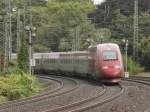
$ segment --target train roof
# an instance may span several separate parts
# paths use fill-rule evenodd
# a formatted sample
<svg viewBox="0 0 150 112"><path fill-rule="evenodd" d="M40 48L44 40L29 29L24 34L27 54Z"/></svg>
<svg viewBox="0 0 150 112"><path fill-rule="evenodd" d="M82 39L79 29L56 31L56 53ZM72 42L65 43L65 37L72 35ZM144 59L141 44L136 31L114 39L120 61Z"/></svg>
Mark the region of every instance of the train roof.
<svg viewBox="0 0 150 112"><path fill-rule="evenodd" d="M118 47L118 45L114 43L106 43L102 44L98 44L97 46L103 47L107 46Z"/></svg>
<svg viewBox="0 0 150 112"><path fill-rule="evenodd" d="M43 53L34 53L35 56L40 55L56 55L69 54L83 54L88 52L86 51L71 51L69 52L57 52Z"/></svg>
<svg viewBox="0 0 150 112"><path fill-rule="evenodd" d="M119 46L117 44L113 43L103 43L105 44L101 44L97 45L98 50L99 49L104 49L102 50L109 49L107 50L112 49L119 49Z"/></svg>
<svg viewBox="0 0 150 112"><path fill-rule="evenodd" d="M93 46L89 46L89 48L96 47L103 47L107 46L118 47L118 45L114 43L104 43L102 44L98 44Z"/></svg>
<svg viewBox="0 0 150 112"><path fill-rule="evenodd" d="M105 43L101 44L98 44L93 46L89 46L88 49L94 49L92 48L101 49L106 49L104 48L109 49L109 48L116 49L117 48L118 50L119 46L117 44L113 43Z"/></svg>

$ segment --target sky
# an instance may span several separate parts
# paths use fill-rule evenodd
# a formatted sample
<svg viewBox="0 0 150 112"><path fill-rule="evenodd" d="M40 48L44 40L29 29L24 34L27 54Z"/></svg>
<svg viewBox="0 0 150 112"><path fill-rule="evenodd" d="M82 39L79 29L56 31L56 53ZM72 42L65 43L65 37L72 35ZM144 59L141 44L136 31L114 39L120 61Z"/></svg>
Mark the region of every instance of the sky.
<svg viewBox="0 0 150 112"><path fill-rule="evenodd" d="M94 1L95 6L96 5L99 5L103 3L104 2L106 1L104 0L91 0Z"/></svg>

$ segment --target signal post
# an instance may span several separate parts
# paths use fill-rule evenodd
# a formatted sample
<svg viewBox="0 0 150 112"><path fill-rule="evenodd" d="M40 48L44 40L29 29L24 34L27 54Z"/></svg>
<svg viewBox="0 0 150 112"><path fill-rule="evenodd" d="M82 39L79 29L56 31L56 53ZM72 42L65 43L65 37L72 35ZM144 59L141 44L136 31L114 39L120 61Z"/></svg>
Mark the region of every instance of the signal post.
<svg viewBox="0 0 150 112"><path fill-rule="evenodd" d="M36 35L35 31L36 33L36 27L26 26L25 29L28 33L28 38L29 52L29 73L32 74L32 66L35 66L35 64L33 60L32 47L33 42L32 41L32 37L33 39Z"/></svg>

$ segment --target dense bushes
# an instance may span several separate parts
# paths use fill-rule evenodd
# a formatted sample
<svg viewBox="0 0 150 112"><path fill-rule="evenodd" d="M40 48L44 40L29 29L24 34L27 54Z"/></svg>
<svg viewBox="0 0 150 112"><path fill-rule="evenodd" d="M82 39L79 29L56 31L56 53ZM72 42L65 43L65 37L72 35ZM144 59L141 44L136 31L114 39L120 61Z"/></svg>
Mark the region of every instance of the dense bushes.
<svg viewBox="0 0 150 112"><path fill-rule="evenodd" d="M11 75L3 76L0 77L0 102L10 100L15 100L20 98L27 97L33 95L35 95L40 92L41 85L40 84L36 78L36 77L26 74L15 74L17 75L12 74Z"/></svg>
<svg viewBox="0 0 150 112"><path fill-rule="evenodd" d="M144 71L144 68L140 66L140 64L136 62L130 57L128 57L127 62L128 62L127 66L128 72L131 74L129 75L134 75L140 73ZM126 64L125 61L126 57L125 59L125 56L123 56L124 60L124 66Z"/></svg>

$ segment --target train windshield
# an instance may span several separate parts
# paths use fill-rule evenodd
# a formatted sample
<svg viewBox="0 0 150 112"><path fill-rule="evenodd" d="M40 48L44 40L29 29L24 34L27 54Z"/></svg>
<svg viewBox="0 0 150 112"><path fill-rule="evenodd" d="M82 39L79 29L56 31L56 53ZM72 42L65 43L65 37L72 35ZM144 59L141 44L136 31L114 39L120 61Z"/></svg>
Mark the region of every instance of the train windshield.
<svg viewBox="0 0 150 112"><path fill-rule="evenodd" d="M103 54L103 59L106 60L116 60L117 59L117 55L115 51L104 51Z"/></svg>

